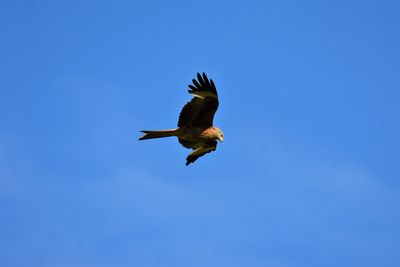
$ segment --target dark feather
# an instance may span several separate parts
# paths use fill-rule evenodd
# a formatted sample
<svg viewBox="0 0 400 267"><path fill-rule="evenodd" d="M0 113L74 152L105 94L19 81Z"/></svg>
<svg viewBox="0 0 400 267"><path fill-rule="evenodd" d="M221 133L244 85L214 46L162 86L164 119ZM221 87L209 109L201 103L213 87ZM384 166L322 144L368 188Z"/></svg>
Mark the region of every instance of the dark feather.
<svg viewBox="0 0 400 267"><path fill-rule="evenodd" d="M209 149L203 152L198 154L193 154L197 152L196 151L189 155L188 156L186 159L186 166L190 165L189 164L194 162L199 158L203 156L208 153L212 153L211 152L216 150L217 142L218 141L212 141L212 143L208 144L208 146L199 149Z"/></svg>
<svg viewBox="0 0 400 267"><path fill-rule="evenodd" d="M217 93L215 86L212 80L208 80L208 79L205 73L203 73L203 78L198 72L197 74L198 82L193 78L193 85L189 85L189 93L204 92L208 92L212 94L204 98L195 97L182 108L179 118L178 123L178 127L185 126L190 126L202 128L207 128L213 125L213 118L217 110L219 105Z"/></svg>
<svg viewBox="0 0 400 267"><path fill-rule="evenodd" d="M192 89L192 90L189 90L189 93L191 93L193 89L193 91L197 90L197 88L192 85L188 85L188 87Z"/></svg>
<svg viewBox="0 0 400 267"><path fill-rule="evenodd" d="M203 71L203 78L205 86L210 88L210 86L211 88L210 83L207 77Z"/></svg>
<svg viewBox="0 0 400 267"><path fill-rule="evenodd" d="M190 148L191 149L196 148L197 142L184 140L180 138L178 138L179 143L186 148Z"/></svg>
<svg viewBox="0 0 400 267"><path fill-rule="evenodd" d="M215 92L216 95L216 88L214 83L212 79L210 79L211 86L211 90Z"/></svg>
<svg viewBox="0 0 400 267"><path fill-rule="evenodd" d="M202 77L198 72L197 74L197 78L202 87L206 86L205 85L205 84Z"/></svg>

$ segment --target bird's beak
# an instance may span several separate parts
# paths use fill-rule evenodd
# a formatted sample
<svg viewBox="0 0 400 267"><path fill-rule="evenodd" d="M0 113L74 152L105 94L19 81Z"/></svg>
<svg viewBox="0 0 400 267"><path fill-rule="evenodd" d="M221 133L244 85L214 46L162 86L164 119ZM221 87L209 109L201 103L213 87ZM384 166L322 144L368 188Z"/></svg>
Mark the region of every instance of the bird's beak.
<svg viewBox="0 0 400 267"><path fill-rule="evenodd" d="M223 142L223 137L219 136L218 138L221 143Z"/></svg>

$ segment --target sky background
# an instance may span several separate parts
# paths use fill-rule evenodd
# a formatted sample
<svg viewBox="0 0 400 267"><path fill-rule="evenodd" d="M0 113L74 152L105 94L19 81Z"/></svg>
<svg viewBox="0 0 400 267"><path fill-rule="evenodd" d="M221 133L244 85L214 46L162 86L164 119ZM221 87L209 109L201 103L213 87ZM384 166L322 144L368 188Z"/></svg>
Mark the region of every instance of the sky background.
<svg viewBox="0 0 400 267"><path fill-rule="evenodd" d="M210 1L37 1L1 0L0 8L0 266L84 267L99 266L243 267L400 266L400 165L399 161L400 111L400 1ZM225 140L216 151L201 158L194 165L184 166L188 151L173 138L138 142L139 130L175 128L180 110L190 98L186 88L197 72L204 72L215 81L220 99L220 106L214 121L224 132Z"/></svg>

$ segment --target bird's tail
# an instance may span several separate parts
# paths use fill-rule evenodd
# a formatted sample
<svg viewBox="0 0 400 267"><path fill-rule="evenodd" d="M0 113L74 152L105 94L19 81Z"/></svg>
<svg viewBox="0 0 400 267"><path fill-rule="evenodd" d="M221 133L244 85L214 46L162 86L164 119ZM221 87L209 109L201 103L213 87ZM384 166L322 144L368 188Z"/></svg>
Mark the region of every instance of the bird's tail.
<svg viewBox="0 0 400 267"><path fill-rule="evenodd" d="M140 132L146 133L141 137L139 139L139 140L143 140L157 138L161 138L173 136L176 136L178 128L175 129L161 130L152 131L154 130L144 130Z"/></svg>

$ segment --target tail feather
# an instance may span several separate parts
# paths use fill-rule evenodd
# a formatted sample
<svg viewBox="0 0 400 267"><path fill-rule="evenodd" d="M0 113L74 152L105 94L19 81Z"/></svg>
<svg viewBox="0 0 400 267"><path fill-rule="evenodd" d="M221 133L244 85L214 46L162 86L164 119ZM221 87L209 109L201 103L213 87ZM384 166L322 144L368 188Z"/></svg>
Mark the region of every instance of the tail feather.
<svg viewBox="0 0 400 267"><path fill-rule="evenodd" d="M150 130L144 130L140 132L145 133L142 137L139 138L139 140L143 140L157 138L161 138L173 136L176 136L177 129L171 129L167 130L154 130L156 131Z"/></svg>

